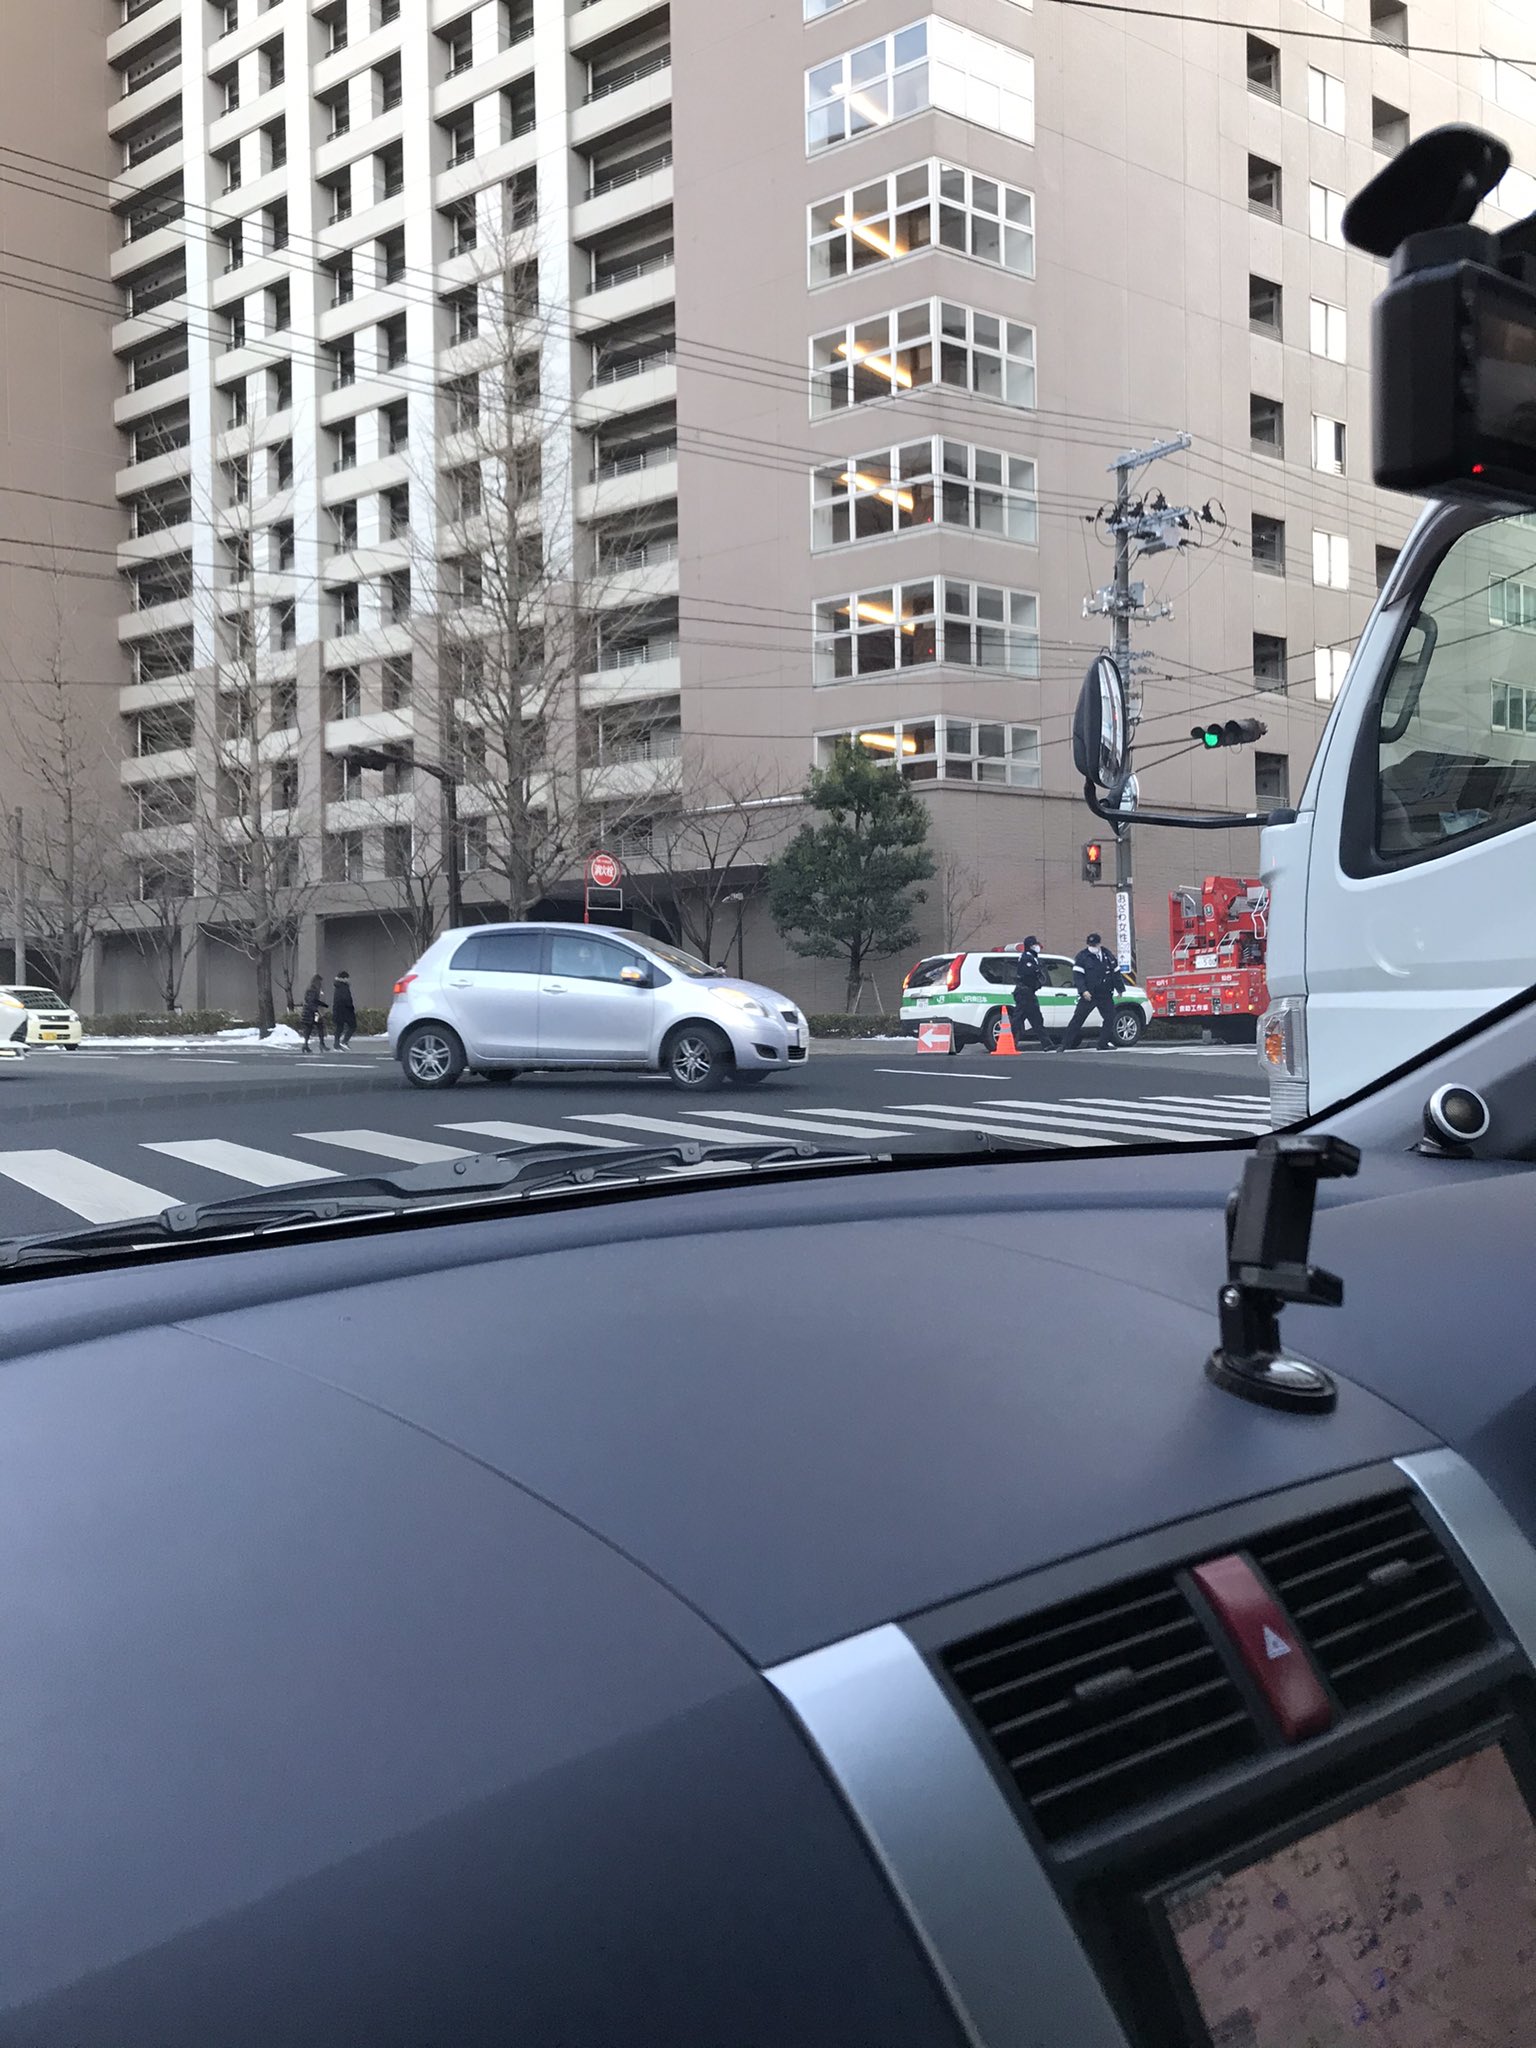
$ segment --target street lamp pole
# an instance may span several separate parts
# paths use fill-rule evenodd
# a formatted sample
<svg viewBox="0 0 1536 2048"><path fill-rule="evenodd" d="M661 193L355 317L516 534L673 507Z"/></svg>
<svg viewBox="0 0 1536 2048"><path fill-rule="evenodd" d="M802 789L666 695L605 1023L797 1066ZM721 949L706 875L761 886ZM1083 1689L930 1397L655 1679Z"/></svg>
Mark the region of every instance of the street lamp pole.
<svg viewBox="0 0 1536 2048"><path fill-rule="evenodd" d="M448 928L457 928L463 922L461 873L459 855L457 790L461 777L457 772L442 765L418 760L397 750L356 747L347 750L346 758L360 767L381 770L406 764L436 779L443 789L446 845L445 858Z"/></svg>

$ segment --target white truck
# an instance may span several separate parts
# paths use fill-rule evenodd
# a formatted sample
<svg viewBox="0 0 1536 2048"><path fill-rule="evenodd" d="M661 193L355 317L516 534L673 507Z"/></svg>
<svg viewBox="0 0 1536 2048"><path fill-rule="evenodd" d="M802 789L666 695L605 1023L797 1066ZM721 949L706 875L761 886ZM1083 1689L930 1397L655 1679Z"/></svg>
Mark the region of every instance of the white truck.
<svg viewBox="0 0 1536 2048"><path fill-rule="evenodd" d="M1259 1049L1276 1125L1328 1108L1536 983L1536 517L1462 502L1433 504L1421 517L1378 600L1323 733L1294 821L1268 825L1261 835L1261 867L1271 904L1267 967L1271 1006L1261 1023Z"/></svg>

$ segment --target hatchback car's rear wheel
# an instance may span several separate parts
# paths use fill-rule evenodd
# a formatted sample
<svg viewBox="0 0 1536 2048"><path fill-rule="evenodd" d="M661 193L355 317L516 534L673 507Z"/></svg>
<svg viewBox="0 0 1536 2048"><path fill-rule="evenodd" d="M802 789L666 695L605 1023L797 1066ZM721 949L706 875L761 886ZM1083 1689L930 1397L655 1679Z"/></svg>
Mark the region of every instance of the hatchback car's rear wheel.
<svg viewBox="0 0 1536 2048"><path fill-rule="evenodd" d="M1001 1028L1002 1013L1000 1009L989 1013L985 1019L981 1031L981 1043L986 1053L991 1054L995 1052Z"/></svg>
<svg viewBox="0 0 1536 2048"><path fill-rule="evenodd" d="M465 1068L465 1052L456 1034L446 1027L425 1023L411 1027L400 1042L399 1057L406 1078L412 1085L422 1088L441 1088L450 1086L457 1082Z"/></svg>
<svg viewBox="0 0 1536 2048"><path fill-rule="evenodd" d="M730 1049L723 1035L710 1026L689 1024L678 1028L667 1041L662 1060L663 1069L676 1087L700 1093L720 1086L731 1068Z"/></svg>

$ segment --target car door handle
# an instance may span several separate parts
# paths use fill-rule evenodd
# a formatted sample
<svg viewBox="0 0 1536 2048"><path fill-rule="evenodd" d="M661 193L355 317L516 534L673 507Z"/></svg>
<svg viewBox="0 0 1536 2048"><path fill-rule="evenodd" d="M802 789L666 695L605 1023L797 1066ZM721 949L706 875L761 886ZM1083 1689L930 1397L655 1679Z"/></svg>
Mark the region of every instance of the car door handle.
<svg viewBox="0 0 1536 2048"><path fill-rule="evenodd" d="M542 986L542 993L561 993L568 992L565 984L553 981L546 981Z"/></svg>
<svg viewBox="0 0 1536 2048"><path fill-rule="evenodd" d="M450 977L449 986L457 988L465 988L473 985L471 978L467 977Z"/></svg>

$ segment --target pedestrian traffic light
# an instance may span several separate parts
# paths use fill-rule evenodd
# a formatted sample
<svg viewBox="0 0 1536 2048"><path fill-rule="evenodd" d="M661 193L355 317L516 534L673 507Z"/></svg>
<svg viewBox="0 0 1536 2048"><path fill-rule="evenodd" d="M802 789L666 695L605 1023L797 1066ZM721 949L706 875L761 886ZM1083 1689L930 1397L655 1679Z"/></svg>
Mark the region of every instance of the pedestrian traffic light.
<svg viewBox="0 0 1536 2048"><path fill-rule="evenodd" d="M1094 841L1085 843L1082 848L1082 878L1085 882L1097 883L1101 880L1102 866L1102 843Z"/></svg>
<svg viewBox="0 0 1536 2048"><path fill-rule="evenodd" d="M1258 719L1235 719L1191 729L1191 738L1208 749L1254 743L1267 733L1267 725Z"/></svg>

